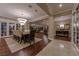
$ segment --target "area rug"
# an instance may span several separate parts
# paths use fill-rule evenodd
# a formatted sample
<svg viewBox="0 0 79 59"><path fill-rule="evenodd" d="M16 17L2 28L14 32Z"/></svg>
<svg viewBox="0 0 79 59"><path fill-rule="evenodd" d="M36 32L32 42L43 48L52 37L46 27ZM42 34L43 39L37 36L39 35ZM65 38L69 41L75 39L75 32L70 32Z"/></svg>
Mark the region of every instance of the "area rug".
<svg viewBox="0 0 79 59"><path fill-rule="evenodd" d="M21 49L22 49L29 46L31 44L27 43L23 44L25 43L21 43L21 44L17 42L17 41L12 38L6 38L5 40L11 52L12 53L13 53L20 50ZM35 38L35 43L40 41L41 40L43 39ZM33 44L33 43L32 42L32 44Z"/></svg>

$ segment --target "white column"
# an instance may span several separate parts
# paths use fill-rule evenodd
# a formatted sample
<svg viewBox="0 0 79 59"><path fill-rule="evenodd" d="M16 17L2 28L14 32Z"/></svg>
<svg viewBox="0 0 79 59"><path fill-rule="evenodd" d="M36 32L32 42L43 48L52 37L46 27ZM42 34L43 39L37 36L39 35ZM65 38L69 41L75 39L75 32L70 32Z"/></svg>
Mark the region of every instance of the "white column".
<svg viewBox="0 0 79 59"><path fill-rule="evenodd" d="M54 23L54 17L52 16L50 16L48 20L48 26L49 28L48 33L48 37L51 41L52 40L54 39L55 31L55 23L54 25L55 21Z"/></svg>
<svg viewBox="0 0 79 59"><path fill-rule="evenodd" d="M52 9L49 4L47 4L48 6L49 11L50 15L50 17L48 19L48 28L49 26L48 37L51 41L52 40L54 39L55 31L55 25L54 18L53 14Z"/></svg>
<svg viewBox="0 0 79 59"><path fill-rule="evenodd" d="M74 25L73 22L74 18L73 20L74 16L72 14L72 19L71 30L71 41L73 44L73 29Z"/></svg>
<svg viewBox="0 0 79 59"><path fill-rule="evenodd" d="M9 36L9 23L7 21L7 36Z"/></svg>
<svg viewBox="0 0 79 59"><path fill-rule="evenodd" d="M0 39L1 37L1 21L0 23Z"/></svg>

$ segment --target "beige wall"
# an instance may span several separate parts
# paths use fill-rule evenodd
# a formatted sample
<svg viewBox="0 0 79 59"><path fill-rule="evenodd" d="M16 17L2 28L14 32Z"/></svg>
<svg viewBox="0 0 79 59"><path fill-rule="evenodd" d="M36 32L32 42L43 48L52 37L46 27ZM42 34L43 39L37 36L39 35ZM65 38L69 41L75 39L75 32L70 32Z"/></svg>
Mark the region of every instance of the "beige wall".
<svg viewBox="0 0 79 59"><path fill-rule="evenodd" d="M59 19L57 20L61 19L59 20L63 20L65 21L55 21L55 29L58 29L56 28L58 24L59 26L61 23L66 24L70 24L70 31L69 29L70 35L69 35L71 38L71 28L72 30L71 26L72 28L71 22L72 24L72 16L67 15L63 17L58 17L56 18L55 16L55 20ZM64 20L64 19L65 19L66 20Z"/></svg>

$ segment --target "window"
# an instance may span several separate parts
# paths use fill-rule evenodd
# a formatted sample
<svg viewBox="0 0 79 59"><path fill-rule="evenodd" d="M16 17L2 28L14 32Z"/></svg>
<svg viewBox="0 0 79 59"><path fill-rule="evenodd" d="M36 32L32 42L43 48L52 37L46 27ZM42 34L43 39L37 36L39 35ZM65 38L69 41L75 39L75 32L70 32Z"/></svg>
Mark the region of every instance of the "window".
<svg viewBox="0 0 79 59"><path fill-rule="evenodd" d="M1 36L6 36L7 34L7 23L6 22L2 22L1 25Z"/></svg>

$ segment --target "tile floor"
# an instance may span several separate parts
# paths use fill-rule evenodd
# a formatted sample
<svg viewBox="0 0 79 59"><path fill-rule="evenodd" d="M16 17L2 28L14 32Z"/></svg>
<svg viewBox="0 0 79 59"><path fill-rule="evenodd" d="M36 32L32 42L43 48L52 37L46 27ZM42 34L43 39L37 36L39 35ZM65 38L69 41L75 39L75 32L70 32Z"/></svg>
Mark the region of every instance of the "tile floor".
<svg viewBox="0 0 79 59"><path fill-rule="evenodd" d="M68 41L58 40L52 40L46 47L37 54L37 56L78 56L78 53L72 43Z"/></svg>

